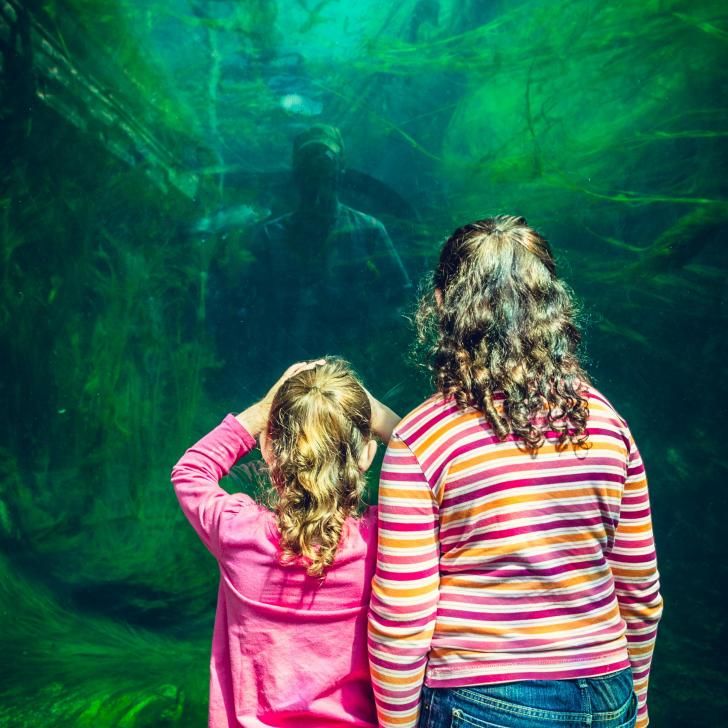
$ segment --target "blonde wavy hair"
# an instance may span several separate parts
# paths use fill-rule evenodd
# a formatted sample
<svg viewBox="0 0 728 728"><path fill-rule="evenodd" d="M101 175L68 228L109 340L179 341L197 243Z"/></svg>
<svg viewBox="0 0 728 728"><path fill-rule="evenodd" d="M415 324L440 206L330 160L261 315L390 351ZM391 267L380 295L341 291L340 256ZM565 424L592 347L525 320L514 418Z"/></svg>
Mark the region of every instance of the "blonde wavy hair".
<svg viewBox="0 0 728 728"><path fill-rule="evenodd" d="M322 577L325 569L334 561L346 517L357 514L366 485L364 473L359 468L359 460L371 436L371 408L367 394L346 362L340 359L326 358L325 364L300 372L284 382L275 395L271 408L267 431L273 456L270 472L271 481L277 494L274 507L280 534L280 561L282 565L304 564L309 575Z"/></svg>

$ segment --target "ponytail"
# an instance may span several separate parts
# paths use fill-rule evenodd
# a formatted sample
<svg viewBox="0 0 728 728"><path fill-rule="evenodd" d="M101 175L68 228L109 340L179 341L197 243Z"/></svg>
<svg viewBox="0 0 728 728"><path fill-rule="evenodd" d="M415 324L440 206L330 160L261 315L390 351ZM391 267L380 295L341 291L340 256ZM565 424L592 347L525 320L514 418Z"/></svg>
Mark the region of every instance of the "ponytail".
<svg viewBox="0 0 728 728"><path fill-rule="evenodd" d="M344 361L332 358L326 364L299 373L285 382L277 392L271 408L268 429L274 460L271 470L271 479L278 493L275 510L280 536L280 562L285 565L304 563L309 575L321 577L326 569L334 560L346 518L357 511L365 486L365 478L359 467L359 460L371 435L370 425L371 411L367 394Z"/></svg>

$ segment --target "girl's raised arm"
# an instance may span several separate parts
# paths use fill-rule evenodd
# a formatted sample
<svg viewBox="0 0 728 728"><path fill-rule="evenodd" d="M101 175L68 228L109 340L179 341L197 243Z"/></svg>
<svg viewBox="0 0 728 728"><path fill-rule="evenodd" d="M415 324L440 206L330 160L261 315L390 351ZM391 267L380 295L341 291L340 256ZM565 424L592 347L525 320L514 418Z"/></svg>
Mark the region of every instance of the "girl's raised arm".
<svg viewBox="0 0 728 728"><path fill-rule="evenodd" d="M237 461L255 447L255 439L232 415L228 415L221 424L188 449L173 468L171 478L180 505L185 515L207 548L216 557L220 557L219 534L221 520L224 513L237 511L241 505L254 502L249 496L241 493L229 494L219 486L220 479L226 475Z"/></svg>
<svg viewBox="0 0 728 728"><path fill-rule="evenodd" d="M394 429L399 422L401 417L388 407L378 400L365 388L365 390L370 402L372 419L371 424L372 433L377 437L380 438L385 445L389 443Z"/></svg>

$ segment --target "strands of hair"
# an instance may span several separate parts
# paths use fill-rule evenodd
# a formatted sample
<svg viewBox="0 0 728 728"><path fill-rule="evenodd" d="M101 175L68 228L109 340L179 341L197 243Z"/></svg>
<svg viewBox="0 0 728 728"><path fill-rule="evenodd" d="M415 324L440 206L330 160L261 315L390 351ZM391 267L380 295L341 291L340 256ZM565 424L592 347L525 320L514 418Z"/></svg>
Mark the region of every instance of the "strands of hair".
<svg viewBox="0 0 728 728"><path fill-rule="evenodd" d="M444 245L433 279L433 288L422 299L416 316L420 341L428 342L437 388L446 396L452 396L463 409L471 406L483 412L501 440L512 435L534 454L547 438L556 435L558 448L571 443L586 446L588 405L582 391L589 379L580 366L576 351L581 337L573 322L575 307L570 290L557 276L549 243L520 217L498 216L470 223L456 230Z"/></svg>
<svg viewBox="0 0 728 728"><path fill-rule="evenodd" d="M367 395L346 363L339 359L328 359L324 365L301 372L285 382L278 391L271 408L268 428L274 459L271 469L271 480L277 493L275 509L280 536L280 559L282 564L305 564L308 575L322 577L325 570L334 560L346 518L356 513L365 489L365 478L359 467L358 461L370 436L371 409Z"/></svg>

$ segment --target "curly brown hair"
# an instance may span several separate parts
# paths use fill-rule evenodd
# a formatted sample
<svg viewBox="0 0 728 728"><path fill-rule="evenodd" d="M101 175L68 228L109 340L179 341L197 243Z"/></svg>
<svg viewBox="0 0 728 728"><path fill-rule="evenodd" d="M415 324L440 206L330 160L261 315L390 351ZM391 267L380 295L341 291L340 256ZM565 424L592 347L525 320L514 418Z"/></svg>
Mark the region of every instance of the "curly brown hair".
<svg viewBox="0 0 728 728"><path fill-rule="evenodd" d="M557 277L552 252L546 239L527 225L523 217L497 216L461 226L445 241L429 292L421 298L416 317L419 342L427 344L437 387L443 395L453 397L461 408L473 407L483 412L501 441L511 434L521 439L528 451L536 452L550 431L558 434L558 448L570 443L586 446L589 409L584 393L588 380L576 354L581 335L573 322L575 304L569 287Z"/></svg>
<svg viewBox="0 0 728 728"><path fill-rule="evenodd" d="M367 394L345 361L328 357L325 364L300 372L284 382L278 390L272 403L267 430L274 458L270 471L271 480L278 494L274 507L280 535L280 562L285 565L305 563L308 575L321 577L335 557L346 518L357 513L366 485L365 476L357 464L371 435L371 407Z"/></svg>

